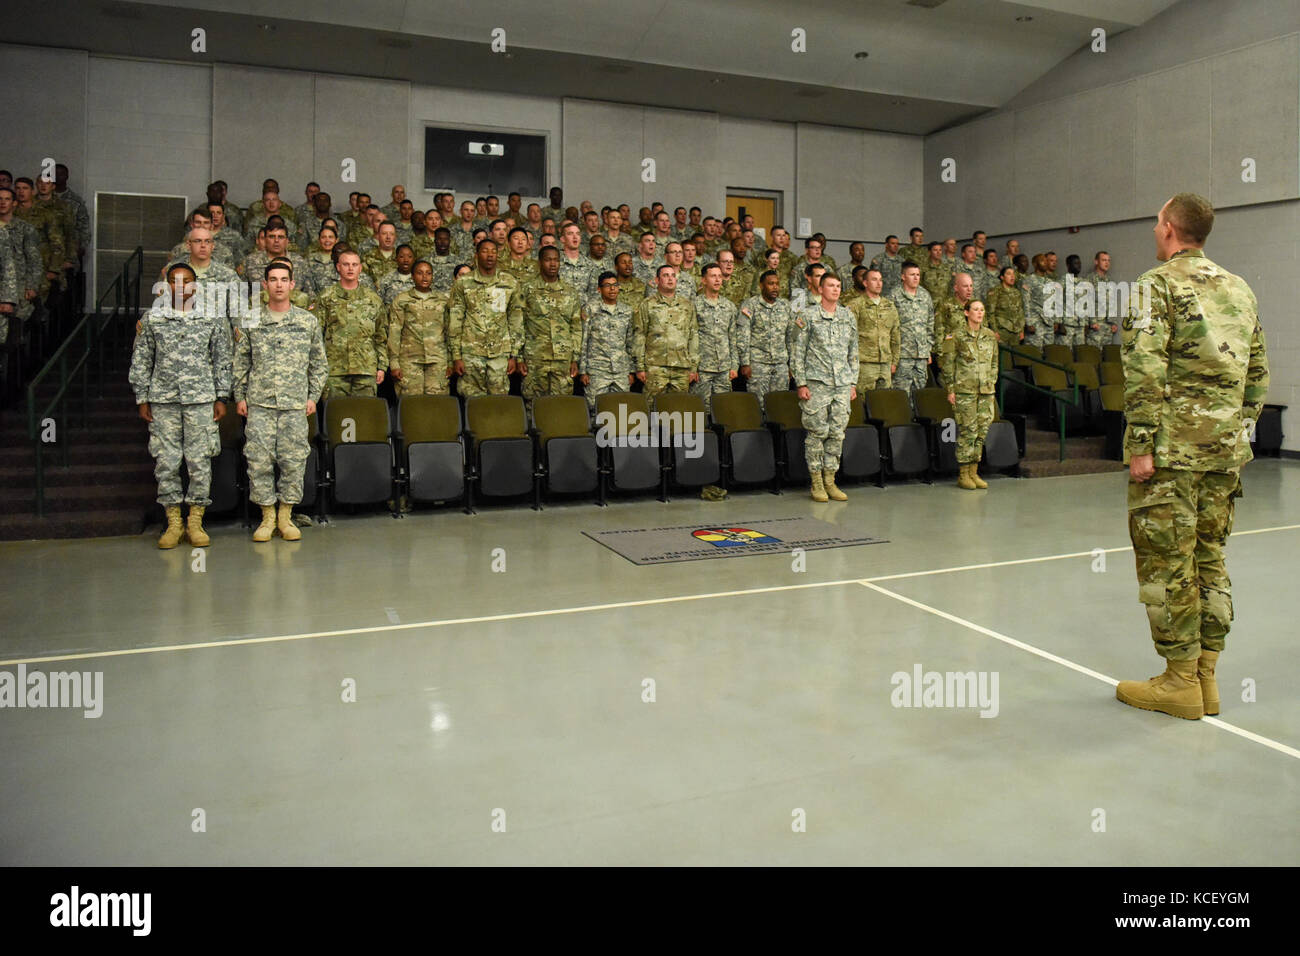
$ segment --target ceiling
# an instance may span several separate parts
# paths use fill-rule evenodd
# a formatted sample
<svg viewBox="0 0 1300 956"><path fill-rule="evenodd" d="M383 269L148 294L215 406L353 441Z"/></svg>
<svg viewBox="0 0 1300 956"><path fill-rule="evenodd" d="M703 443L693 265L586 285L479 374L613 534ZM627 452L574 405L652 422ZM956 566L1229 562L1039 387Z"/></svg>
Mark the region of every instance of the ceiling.
<svg viewBox="0 0 1300 956"><path fill-rule="evenodd" d="M832 0L494 0L277 0L272 18L261 13L265 0L10 0L5 38L8 42L76 47L96 53L188 62L224 62L406 80L421 84L698 109L757 119L823 123L916 134L932 133L999 106L1087 43L1097 26L1112 34L1137 26L1177 1L1167 0ZM190 53L190 31L197 26L207 30L207 54ZM493 52L490 43L494 29L505 30L506 53ZM806 52L791 51L795 28L806 32Z"/></svg>

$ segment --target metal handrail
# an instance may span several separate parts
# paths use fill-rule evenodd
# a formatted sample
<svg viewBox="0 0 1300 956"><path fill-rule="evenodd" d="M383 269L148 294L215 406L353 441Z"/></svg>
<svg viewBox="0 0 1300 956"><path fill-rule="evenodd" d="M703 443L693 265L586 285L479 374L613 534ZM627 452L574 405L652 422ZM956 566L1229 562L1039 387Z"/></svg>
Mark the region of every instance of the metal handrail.
<svg viewBox="0 0 1300 956"><path fill-rule="evenodd" d="M1006 370L999 368L999 407L1005 408L1005 392L1008 384L1014 382L1018 385L1053 399L1077 407L1082 407L1079 396L1079 388L1073 369L1050 362L1043 358L1011 346L998 343L999 351L1021 356L1039 364L1061 371L1066 374L1072 393L1072 398L1065 398L1032 383L1011 378L1005 374ZM1058 461L1065 461L1065 439L1064 416L1058 414Z"/></svg>
<svg viewBox="0 0 1300 956"><path fill-rule="evenodd" d="M40 370L32 378L26 387L27 430L34 447L36 515L42 518L45 514L44 469L45 422L52 422L56 428L54 441L59 447L61 464L68 465L69 444L57 431L66 409L68 393L74 377L80 373L81 396L80 424L83 429L88 421L89 386L88 377L90 357L96 354L98 373L97 383L102 388L106 328L116 344L123 311L129 309L132 315L139 312L140 284L143 268L143 249L138 245L113 281L96 302L95 310L84 315ZM37 389L46 378L53 375L57 368L59 384L57 390L42 408L38 409ZM111 294L114 302L111 312L105 315L103 306ZM73 356L73 349L79 345L81 349Z"/></svg>

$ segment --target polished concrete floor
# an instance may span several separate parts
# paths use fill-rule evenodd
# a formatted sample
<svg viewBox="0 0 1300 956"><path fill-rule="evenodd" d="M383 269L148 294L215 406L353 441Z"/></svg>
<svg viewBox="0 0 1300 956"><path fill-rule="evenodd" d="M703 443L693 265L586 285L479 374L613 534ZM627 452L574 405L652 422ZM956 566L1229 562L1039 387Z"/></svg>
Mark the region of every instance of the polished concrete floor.
<svg viewBox="0 0 1300 956"><path fill-rule="evenodd" d="M1238 617L1219 671L1225 694L1222 718L1190 723L1117 703L1112 681L1158 673L1127 549L1123 474L994 482L986 494L918 484L850 489L850 502L818 506L800 494L739 493L724 503L643 500L523 508L346 517L305 531L302 543L254 545L243 528L217 525L201 571L187 548L160 553L150 537L0 544L0 669L103 671L103 716L58 709L0 709L0 864L988 864L1277 865L1300 859L1300 655L1297 650L1300 464L1263 460L1249 465L1228 557ZM580 532L700 522L702 526L805 514L890 539L890 544L809 552L802 573L786 555L636 567ZM972 707L894 707L892 674L926 671L998 674L998 713L985 719Z"/></svg>

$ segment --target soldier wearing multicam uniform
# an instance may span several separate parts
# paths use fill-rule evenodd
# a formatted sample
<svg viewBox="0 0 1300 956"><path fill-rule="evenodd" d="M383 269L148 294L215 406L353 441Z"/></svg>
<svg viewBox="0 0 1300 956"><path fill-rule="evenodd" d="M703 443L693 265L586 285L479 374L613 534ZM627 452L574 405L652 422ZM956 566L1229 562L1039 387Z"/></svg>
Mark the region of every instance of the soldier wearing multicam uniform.
<svg viewBox="0 0 1300 956"><path fill-rule="evenodd" d="M491 240L482 240L475 254L476 268L453 283L449 304L449 329L455 372L460 376L458 389L461 396L504 395L509 393L509 375L516 371L517 360L524 346L524 330L522 306L517 284L512 277L497 270L497 247Z"/></svg>
<svg viewBox="0 0 1300 956"><path fill-rule="evenodd" d="M684 392L697 380L700 354L698 326L694 307L690 300L676 294L677 272L672 266L664 265L659 268L656 293L641 302L634 316L634 355L637 378L644 383L644 393L648 400L666 392Z"/></svg>
<svg viewBox="0 0 1300 956"><path fill-rule="evenodd" d="M185 264L174 265L167 274L171 301L164 307L155 306L142 318L133 348L129 377L142 418L150 424L149 452L155 459L159 502L165 509L168 524L158 541L159 549L175 548L186 531L193 545L203 547L211 543L202 526L202 516L210 500L211 458L221 450L217 422L226 414L225 402L231 393L232 357L228 328L225 320L205 314L193 293L194 271ZM188 488L183 492L179 470L184 460L189 474ZM181 525L181 502L190 506L186 530Z"/></svg>
<svg viewBox="0 0 1300 956"><path fill-rule="evenodd" d="M859 395L877 388L890 388L900 357L901 339L899 315L894 302L883 296L883 278L877 268L867 270L864 294L851 302L849 308L857 322L859 371L857 386Z"/></svg>
<svg viewBox="0 0 1300 956"><path fill-rule="evenodd" d="M339 282L326 289L317 297L313 310L322 327L328 362L328 374L325 397L374 396L387 366L387 314L379 294L359 284L360 261L355 252L345 252L338 259Z"/></svg>
<svg viewBox="0 0 1300 956"><path fill-rule="evenodd" d="M610 271L598 277L599 298L589 301L585 307L582 328L582 339L579 367L591 415L595 415L597 395L627 391L631 384L635 343L632 308L621 301L617 277Z"/></svg>
<svg viewBox="0 0 1300 956"><path fill-rule="evenodd" d="M395 296L389 309L388 328L388 357L397 395L448 395L449 389L450 352L447 307L450 294L432 289L432 270L427 262L421 261L412 270L413 287Z"/></svg>
<svg viewBox="0 0 1300 956"><path fill-rule="evenodd" d="M844 433L849 419L850 405L857 393L855 384L859 373L858 330L853 314L839 303L840 280L831 273L822 278L820 302L796 316L794 322L795 333L791 355L791 368L801 403L803 424L806 431L805 456L811 479L811 497L816 501L847 500L847 496L835 486L834 479L838 471Z"/></svg>
<svg viewBox="0 0 1300 956"><path fill-rule="evenodd" d="M0 223L3 227L0 231L0 347L8 341L10 319L17 314L19 304L23 297L23 284L25 277L20 274L20 262L11 244L10 227L6 224Z"/></svg>
<svg viewBox="0 0 1300 956"><path fill-rule="evenodd" d="M264 277L269 301L257 325L246 328L235 350L233 390L238 412L247 418L244 449L248 468L250 500L261 507L262 519L252 538L256 542L267 542L277 530L285 541L300 540L301 533L292 521L292 507L301 501L304 475L309 452L308 417L313 414L328 377L328 361L320 323L313 314L290 304L288 296L293 284L290 270L280 265L269 266Z"/></svg>
<svg viewBox="0 0 1300 956"><path fill-rule="evenodd" d="M572 395L583 335L581 311L583 299L574 287L560 278L561 267L559 250L549 246L539 253L539 276L522 286L520 292L523 313L524 341L521 357L521 371L524 375L521 391L530 405L535 397Z"/></svg>
<svg viewBox="0 0 1300 956"><path fill-rule="evenodd" d="M920 268L913 265L903 271L902 283L890 298L898 311L900 328L900 356L893 386L909 392L926 386L934 344L934 306L929 294L919 286Z"/></svg>
<svg viewBox="0 0 1300 956"><path fill-rule="evenodd" d="M1157 652L1166 659L1166 672L1145 682L1120 681L1116 698L1133 706L1191 719L1219 713L1220 703L1215 671L1234 614L1223 548L1232 529L1236 498L1242 493L1239 471L1253 457L1249 441L1268 392L1269 369L1256 298L1246 282L1210 261L1202 250L1215 218L1211 204L1200 196L1182 192L1166 202L1154 228L1159 265L1137 280L1148 294L1136 301L1123 329L1126 432L1124 446L1130 465L1128 510L1139 588Z"/></svg>
<svg viewBox="0 0 1300 956"><path fill-rule="evenodd" d="M788 300L780 295L780 277L774 268L762 273L759 284L760 294L745 300L737 317L737 343L741 372L748 375L747 390L757 394L761 409L765 410L765 398L770 392L787 391L790 383L788 335L792 322Z"/></svg>
<svg viewBox="0 0 1300 956"><path fill-rule="evenodd" d="M740 366L737 327L737 309L734 303L721 295L723 280L721 265L714 263L704 268L704 291L693 301L699 332L698 380L691 386L691 392L704 398L706 408L711 414L713 393L732 391L732 381L737 377Z"/></svg>
<svg viewBox="0 0 1300 956"><path fill-rule="evenodd" d="M1019 344L1023 340L1025 323L1023 297L1021 290L1015 285L1016 273L1014 266L1007 266L1001 271L999 284L984 297L987 311L987 323L1001 344L1012 346Z"/></svg>
<svg viewBox="0 0 1300 956"><path fill-rule="evenodd" d="M901 271L904 260L899 253L900 244L897 236L891 235L886 239L884 252L877 255L871 260L870 267L881 271L883 283L883 294L889 298L901 282Z"/></svg>
<svg viewBox="0 0 1300 956"><path fill-rule="evenodd" d="M968 491L989 487L978 475L978 467L988 429L994 418L994 396L998 373L998 342L993 332L984 326L985 305L980 299L971 298L964 306L966 321L943 342L942 377L943 385L954 408L954 416L958 429L956 451L960 474L958 486Z"/></svg>

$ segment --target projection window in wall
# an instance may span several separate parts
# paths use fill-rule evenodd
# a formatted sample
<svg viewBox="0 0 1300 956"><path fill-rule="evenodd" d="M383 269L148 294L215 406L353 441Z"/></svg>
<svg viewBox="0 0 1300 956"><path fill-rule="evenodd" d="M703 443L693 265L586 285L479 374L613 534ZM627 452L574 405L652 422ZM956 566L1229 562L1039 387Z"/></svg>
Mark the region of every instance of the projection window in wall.
<svg viewBox="0 0 1300 956"><path fill-rule="evenodd" d="M525 196L546 195L546 136L433 127L425 127L424 189L429 190L447 190L459 193L496 194L503 197L513 190Z"/></svg>

